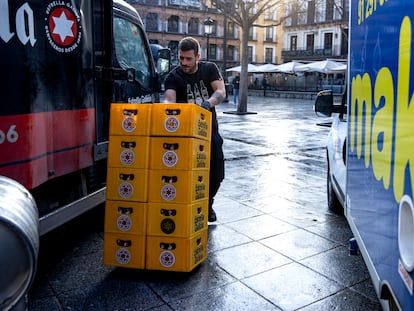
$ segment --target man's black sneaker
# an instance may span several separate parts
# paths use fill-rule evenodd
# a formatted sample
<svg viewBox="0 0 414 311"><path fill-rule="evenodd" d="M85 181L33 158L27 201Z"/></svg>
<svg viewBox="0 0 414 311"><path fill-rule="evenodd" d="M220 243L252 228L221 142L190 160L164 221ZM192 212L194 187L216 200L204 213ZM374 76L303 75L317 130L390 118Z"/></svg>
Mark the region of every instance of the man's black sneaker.
<svg viewBox="0 0 414 311"><path fill-rule="evenodd" d="M215 222L217 219L215 211L214 212L213 208L209 208L208 219L209 222Z"/></svg>

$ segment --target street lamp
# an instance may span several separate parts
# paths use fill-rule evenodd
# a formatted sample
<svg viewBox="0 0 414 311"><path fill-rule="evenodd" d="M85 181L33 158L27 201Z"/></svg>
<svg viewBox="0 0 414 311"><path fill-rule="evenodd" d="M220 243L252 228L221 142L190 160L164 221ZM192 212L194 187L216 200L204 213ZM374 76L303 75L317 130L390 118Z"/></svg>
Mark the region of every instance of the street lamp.
<svg viewBox="0 0 414 311"><path fill-rule="evenodd" d="M209 36L212 34L213 30L214 20L209 17L207 17L204 21L204 27L205 33L207 37L207 51L206 56L207 62L209 59Z"/></svg>

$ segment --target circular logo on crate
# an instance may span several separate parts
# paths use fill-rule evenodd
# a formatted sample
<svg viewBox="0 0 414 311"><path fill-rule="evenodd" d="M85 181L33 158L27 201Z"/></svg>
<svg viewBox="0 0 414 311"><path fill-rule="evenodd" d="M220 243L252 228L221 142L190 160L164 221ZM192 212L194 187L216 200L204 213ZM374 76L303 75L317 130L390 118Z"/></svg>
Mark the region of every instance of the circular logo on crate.
<svg viewBox="0 0 414 311"><path fill-rule="evenodd" d="M176 190L174 186L169 184L164 186L163 186L161 190L161 196L164 200L169 201L174 200L176 196Z"/></svg>
<svg viewBox="0 0 414 311"><path fill-rule="evenodd" d="M164 153L163 157L163 161L164 165L168 167L172 167L176 165L178 161L178 155L173 151L168 151Z"/></svg>
<svg viewBox="0 0 414 311"><path fill-rule="evenodd" d="M130 183L126 182L122 182L124 183L121 183L118 189L118 194L123 198L128 198L132 195L133 191L133 187Z"/></svg>
<svg viewBox="0 0 414 311"><path fill-rule="evenodd" d="M178 119L174 117L169 117L171 118L166 119L164 126L165 126L166 131L170 132L174 132L179 128L180 124Z"/></svg>
<svg viewBox="0 0 414 311"><path fill-rule="evenodd" d="M120 160L123 165L130 165L134 163L135 159L135 155L133 151L131 150L123 150L120 155Z"/></svg>
<svg viewBox="0 0 414 311"><path fill-rule="evenodd" d="M128 250L124 248L120 248L116 251L115 258L116 256L116 261L120 264L127 264L129 263L131 258L131 254L130 254L129 250Z"/></svg>
<svg viewBox="0 0 414 311"><path fill-rule="evenodd" d="M123 120L122 125L123 130L127 132L131 132L135 130L136 126L136 122L135 122L134 118L130 117L128 117Z"/></svg>
<svg viewBox="0 0 414 311"><path fill-rule="evenodd" d="M175 230L175 223L172 219L168 218L166 218L162 220L160 226L162 232L166 234L170 234L174 232Z"/></svg>
<svg viewBox="0 0 414 311"><path fill-rule="evenodd" d="M122 215L117 218L117 226L120 231L127 231L131 229L132 225L132 219L127 215Z"/></svg>
<svg viewBox="0 0 414 311"><path fill-rule="evenodd" d="M166 268L173 266L175 262L175 257L173 253L169 251L164 251L160 254L159 261L160 259L160 264L164 267L168 267Z"/></svg>

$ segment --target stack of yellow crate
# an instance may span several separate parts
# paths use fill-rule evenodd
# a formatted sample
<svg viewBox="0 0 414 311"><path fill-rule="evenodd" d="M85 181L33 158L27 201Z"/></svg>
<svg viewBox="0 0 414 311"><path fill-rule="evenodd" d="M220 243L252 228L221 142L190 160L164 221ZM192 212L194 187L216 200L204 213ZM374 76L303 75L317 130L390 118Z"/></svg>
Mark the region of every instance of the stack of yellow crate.
<svg viewBox="0 0 414 311"><path fill-rule="evenodd" d="M108 166L108 184L105 223L104 264L156 270L190 271L207 258L207 231L211 126L211 114L197 105L183 104L155 104L151 105L111 105L118 108L111 109L111 128L118 128L117 124L133 123L125 120L131 117L122 110L138 110L134 122L141 125L141 131L120 136L112 131L110 136ZM122 213L132 208L136 215ZM125 202L130 202L138 205L129 208ZM135 180L136 184L124 185ZM149 137L142 134L149 131Z"/></svg>
<svg viewBox="0 0 414 311"><path fill-rule="evenodd" d="M182 271L190 271L207 257L207 231L209 180L211 125L211 113L196 105L182 104L160 104L153 106L151 125L150 159L147 230L147 244L146 265L147 269Z"/></svg>
<svg viewBox="0 0 414 311"><path fill-rule="evenodd" d="M104 264L110 265L144 269L145 263L148 187L150 127L152 105L148 104L132 105L112 104L111 108L108 156L107 189L107 197L105 209L104 242Z"/></svg>

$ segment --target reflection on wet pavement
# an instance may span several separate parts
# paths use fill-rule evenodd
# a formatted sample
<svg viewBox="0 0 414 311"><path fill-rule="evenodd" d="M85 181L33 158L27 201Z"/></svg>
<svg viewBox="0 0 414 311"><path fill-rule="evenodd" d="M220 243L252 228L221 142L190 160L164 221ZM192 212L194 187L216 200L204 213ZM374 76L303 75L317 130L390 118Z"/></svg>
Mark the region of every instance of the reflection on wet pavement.
<svg viewBox="0 0 414 311"><path fill-rule="evenodd" d="M38 276L31 292L29 310L280 310L381 310L361 256L349 256L347 246L352 234L344 218L327 211L326 194L326 167L324 145L329 128L316 126L321 121L312 112L313 101L255 97L251 97L248 109L258 114L241 115L222 113L234 109L231 103L225 103L218 107L218 117L223 138L226 163L226 177L215 200L218 222L209 225L208 259L190 273L130 270L102 266L102 217L99 213L76 221L72 229L69 225L61 228L59 238L44 237ZM46 249L57 242L60 246L48 255ZM96 225L90 225L92 217Z"/></svg>

